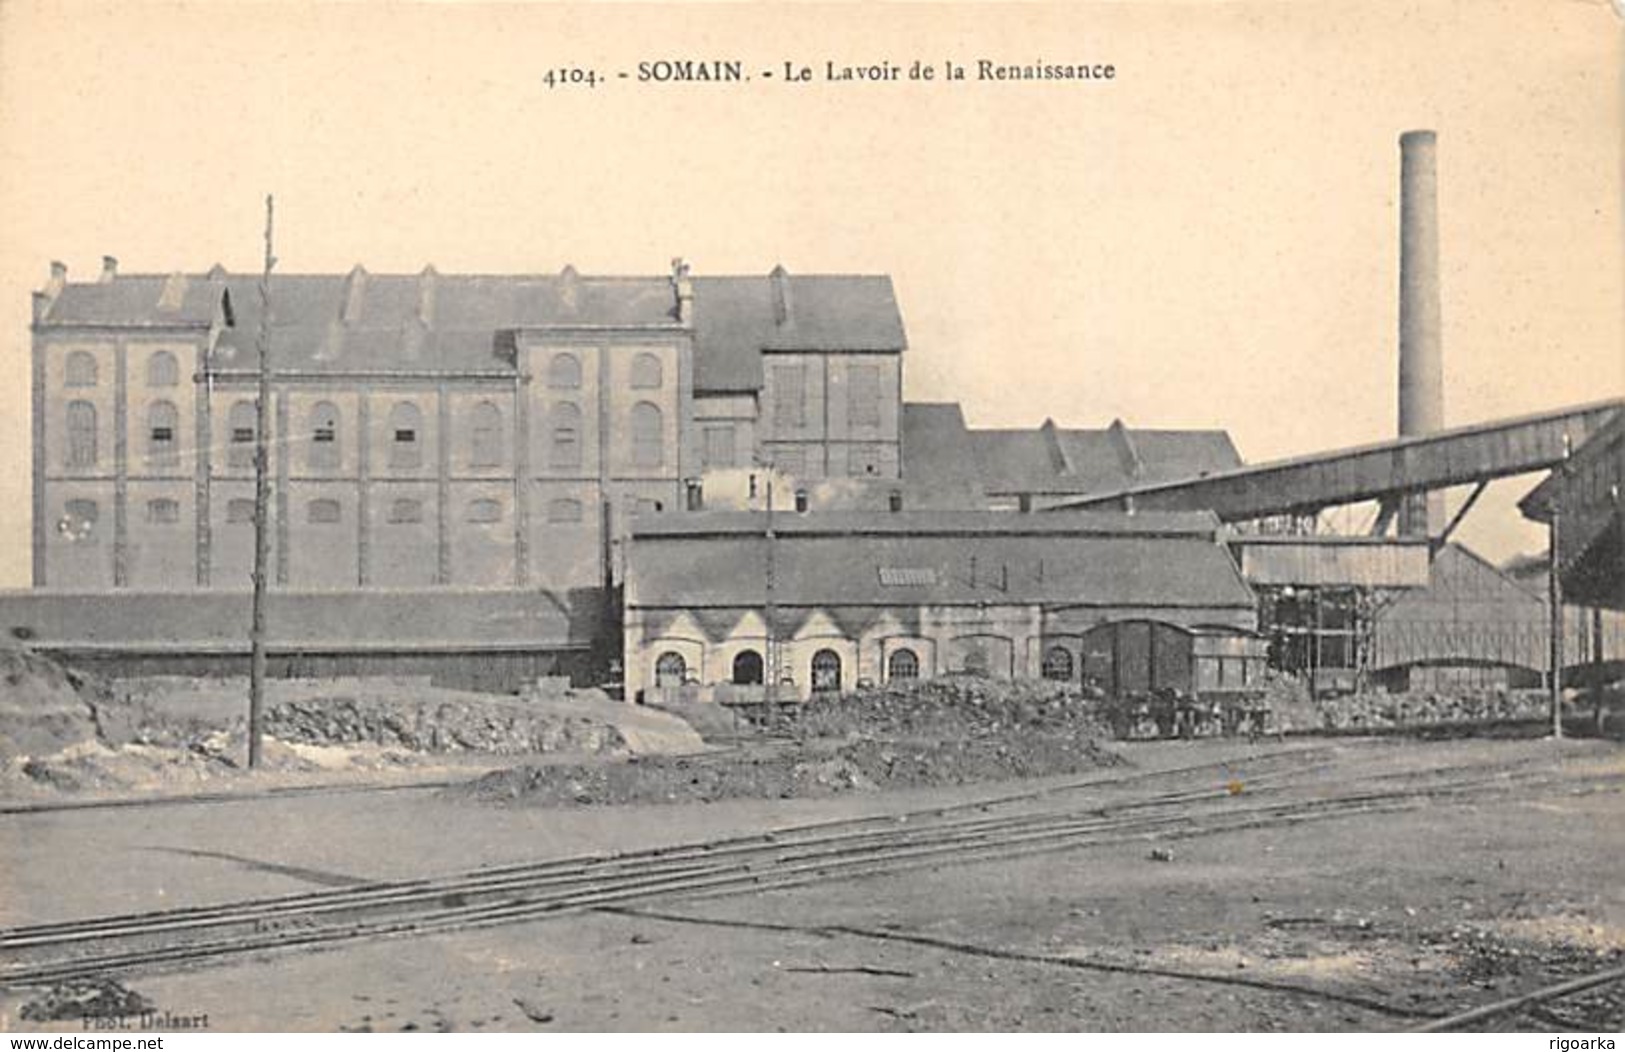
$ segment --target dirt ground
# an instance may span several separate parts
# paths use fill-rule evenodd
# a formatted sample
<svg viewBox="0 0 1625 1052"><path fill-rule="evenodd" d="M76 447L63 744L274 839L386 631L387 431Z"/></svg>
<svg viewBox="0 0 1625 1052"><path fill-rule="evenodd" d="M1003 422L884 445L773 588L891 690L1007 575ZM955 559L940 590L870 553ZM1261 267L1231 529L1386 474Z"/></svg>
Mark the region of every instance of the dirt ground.
<svg viewBox="0 0 1625 1052"><path fill-rule="evenodd" d="M648 903L627 911L568 915L501 928L270 956L127 980L147 1001L178 1016L207 1013L212 1030L1391 1030L1625 961L1625 883L1618 879L1625 820L1617 779L1625 770L1625 750L1609 742L1343 741L1284 746L1321 759L1314 776L1330 784L1469 763L1523 764L1562 773L1559 783L1510 795L1441 799L1415 809L1193 837L1169 843L1167 861L1152 861L1149 842L1119 843L747 895ZM1054 779L792 800L746 800L566 809L501 807L429 792L357 793L0 816L0 855L8 859L0 922L6 925L305 890L365 879L431 875L520 860L699 839L805 821L915 809L1055 783ZM1176 784L1246 780L1250 763L1283 745L1206 741L1121 745L1129 765L1093 772L1109 800L1112 779L1228 758L1229 766ZM1551 1031L1625 1025L1619 987L1497 1022L1493 1026ZM0 1027L24 1027L19 1008L34 992L0 993Z"/></svg>

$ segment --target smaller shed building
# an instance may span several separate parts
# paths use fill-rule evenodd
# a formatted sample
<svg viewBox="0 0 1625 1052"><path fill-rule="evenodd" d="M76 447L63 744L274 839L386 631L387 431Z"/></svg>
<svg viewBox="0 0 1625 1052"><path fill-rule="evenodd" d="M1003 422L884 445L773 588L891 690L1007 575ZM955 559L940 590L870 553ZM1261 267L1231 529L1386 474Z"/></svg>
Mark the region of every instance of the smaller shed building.
<svg viewBox="0 0 1625 1052"><path fill-rule="evenodd" d="M1187 636L1248 635L1256 628L1256 600L1218 537L1218 521L1208 513L1101 514L1031 517L986 512L869 514L828 512L799 515L720 513L640 519L630 540L624 603L626 689L629 700L668 700L679 694L705 700L745 699L771 682L795 697L857 685L958 673L1082 681L1089 671L1107 676L1086 644L1103 624L1130 623L1169 626Z"/></svg>

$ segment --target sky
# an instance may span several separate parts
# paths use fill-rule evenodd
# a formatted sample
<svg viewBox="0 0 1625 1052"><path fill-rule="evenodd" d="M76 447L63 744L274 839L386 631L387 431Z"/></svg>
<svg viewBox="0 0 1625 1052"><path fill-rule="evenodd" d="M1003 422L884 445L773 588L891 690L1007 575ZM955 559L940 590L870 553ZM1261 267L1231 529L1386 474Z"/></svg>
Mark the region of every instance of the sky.
<svg viewBox="0 0 1625 1052"><path fill-rule="evenodd" d="M861 272L892 275L908 332L905 398L961 401L972 426L1106 426L1226 428L1249 462L1380 440L1395 434L1399 133L1416 127L1438 130L1446 425L1453 426L1625 395L1625 171L1621 17L1606 1L790 5L102 4L0 0L0 454L0 587L28 584L30 297L57 258L87 281L111 253L125 272L258 268L264 194L276 194L279 271L415 272L430 261L442 272L664 273L679 255L699 274ZM1545 543L1512 505L1537 479L1494 485L1458 535L1497 561ZM737 59L752 77L743 83L640 83L639 61ZM977 81L976 62L1114 65L1111 81ZM901 65L898 81L829 82L824 65ZM597 72L600 84L547 86L549 69ZM785 63L814 70L810 82L785 82ZM916 59L937 71L929 83L905 76ZM948 60L970 70L965 82L941 79Z"/></svg>

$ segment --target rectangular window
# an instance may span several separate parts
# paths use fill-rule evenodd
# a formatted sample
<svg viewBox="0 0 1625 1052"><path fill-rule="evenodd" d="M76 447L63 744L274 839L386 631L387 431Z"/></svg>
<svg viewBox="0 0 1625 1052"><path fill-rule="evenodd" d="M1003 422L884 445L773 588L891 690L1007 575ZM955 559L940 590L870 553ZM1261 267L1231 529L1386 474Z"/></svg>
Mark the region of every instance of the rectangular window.
<svg viewBox="0 0 1625 1052"><path fill-rule="evenodd" d="M172 499L160 498L148 502L147 509L147 520L150 524L161 525L177 524L179 520L180 507L178 502Z"/></svg>
<svg viewBox="0 0 1625 1052"><path fill-rule="evenodd" d="M806 425L806 367L800 364L774 366L772 371L774 424L776 428L800 428Z"/></svg>
<svg viewBox="0 0 1625 1052"><path fill-rule="evenodd" d="M228 524L252 524L255 519L255 500L243 498L236 498L228 501L226 509L226 520Z"/></svg>
<svg viewBox="0 0 1625 1052"><path fill-rule="evenodd" d="M423 507L422 502L414 499L396 499L391 505L387 521L392 524L401 524L420 523L423 519Z"/></svg>
<svg viewBox="0 0 1625 1052"><path fill-rule="evenodd" d="M724 469L736 466L736 438L734 425L706 425L703 432L704 442L702 453L702 465L708 469Z"/></svg>
<svg viewBox="0 0 1625 1052"><path fill-rule="evenodd" d="M329 499L311 500L307 506L307 521L312 524L332 524L339 523L342 518L342 508L338 501Z"/></svg>
<svg viewBox="0 0 1625 1052"><path fill-rule="evenodd" d="M872 364L857 363L848 367L847 418L849 426L855 428L877 428L881 422L880 368Z"/></svg>

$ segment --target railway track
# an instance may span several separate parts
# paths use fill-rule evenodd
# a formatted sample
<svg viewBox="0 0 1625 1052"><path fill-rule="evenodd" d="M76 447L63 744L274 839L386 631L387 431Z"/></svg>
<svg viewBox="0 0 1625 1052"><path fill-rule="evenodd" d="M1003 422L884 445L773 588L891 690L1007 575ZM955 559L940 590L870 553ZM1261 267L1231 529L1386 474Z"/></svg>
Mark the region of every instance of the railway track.
<svg viewBox="0 0 1625 1052"><path fill-rule="evenodd" d="M1326 757L1303 750L1269 755L1248 764L1248 786L1240 795L1212 785L1213 765L1102 781L1096 779L941 808L786 827L755 834L607 855L593 855L491 868L437 879L401 881L225 904L28 926L0 932L0 986L34 986L90 976L176 967L248 954L481 928L603 907L774 890L904 871L910 868L995 860L1139 840L1180 838L1423 806L1434 800L1549 784L1555 778L1539 767L1453 768L1393 777L1399 785L1374 787L1370 778L1358 786L1311 777ZM1199 784L1123 797L1143 783L1193 777Z"/></svg>

